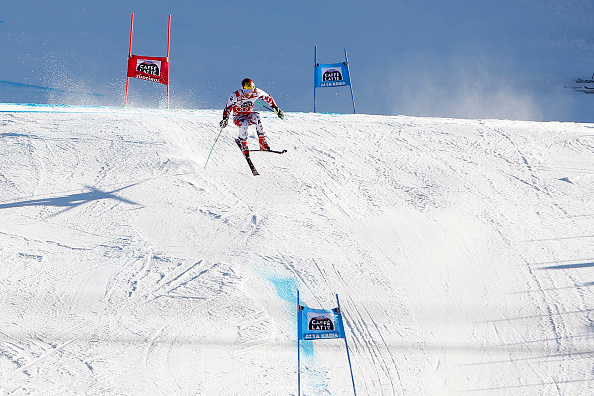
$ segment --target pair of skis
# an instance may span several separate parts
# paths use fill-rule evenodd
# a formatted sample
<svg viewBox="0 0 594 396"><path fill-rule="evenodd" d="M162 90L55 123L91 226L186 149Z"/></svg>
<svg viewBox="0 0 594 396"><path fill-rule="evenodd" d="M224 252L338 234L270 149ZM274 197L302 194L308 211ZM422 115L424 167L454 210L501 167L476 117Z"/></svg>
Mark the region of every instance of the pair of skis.
<svg viewBox="0 0 594 396"><path fill-rule="evenodd" d="M245 158L253 175L255 176L259 175L259 174L250 158L249 153L250 152L258 151L262 152L266 152L278 154L282 154L287 152L287 150L278 151L276 150L251 150L247 153L243 153L243 150L240 142L239 139L235 139L235 141Z"/></svg>
<svg viewBox="0 0 594 396"><path fill-rule="evenodd" d="M594 87L590 86L563 86L566 88L570 88L578 92L581 92L589 94L594 94Z"/></svg>
<svg viewBox="0 0 594 396"><path fill-rule="evenodd" d="M582 86L584 87L575 88L573 89L579 92L587 93L590 94L594 93L594 87L586 86Z"/></svg>
<svg viewBox="0 0 594 396"><path fill-rule="evenodd" d="M577 83L586 84L594 83L594 77L593 75L593 79L583 79L579 78L575 79L576 84Z"/></svg>
<svg viewBox="0 0 594 396"><path fill-rule="evenodd" d="M566 88L571 88L575 90L576 91L585 93L590 94L594 94L594 87L590 86L569 86L565 85ZM579 84L593 84L594 82L594 76L590 79L586 79L576 78L574 81Z"/></svg>

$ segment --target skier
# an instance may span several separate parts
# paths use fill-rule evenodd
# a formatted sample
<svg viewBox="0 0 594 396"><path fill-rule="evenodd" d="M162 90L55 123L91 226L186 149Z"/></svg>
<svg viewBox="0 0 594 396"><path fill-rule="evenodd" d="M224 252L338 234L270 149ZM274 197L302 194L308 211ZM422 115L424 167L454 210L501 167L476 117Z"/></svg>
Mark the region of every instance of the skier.
<svg viewBox="0 0 594 396"><path fill-rule="evenodd" d="M251 125L256 125L256 129L259 140L260 150L271 150L266 140L264 131L259 114L253 111L254 103L260 98L270 105L279 118L284 119L284 113L277 105L272 96L260 89L255 87L253 80L246 78L241 82L242 89L233 92L227 102L223 114L223 118L220 123L220 127L224 129L227 125L231 111L234 113L233 123L239 127L239 140L243 154L249 157L249 149L247 144L248 128Z"/></svg>

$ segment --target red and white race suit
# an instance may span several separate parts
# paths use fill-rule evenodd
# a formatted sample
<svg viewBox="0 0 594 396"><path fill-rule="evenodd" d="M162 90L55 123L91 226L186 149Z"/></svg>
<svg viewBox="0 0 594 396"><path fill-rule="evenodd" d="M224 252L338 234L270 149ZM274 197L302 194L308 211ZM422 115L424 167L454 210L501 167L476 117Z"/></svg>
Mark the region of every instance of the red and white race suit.
<svg viewBox="0 0 594 396"><path fill-rule="evenodd" d="M255 88L253 92L247 96L243 94L243 90L239 90L232 93L226 104L223 114L223 118L228 118L231 113L234 113L233 121L239 128L239 139L246 140L248 136L248 127L251 125L256 125L256 130L258 135L264 135L265 133L260 118L259 113L253 111L254 104L256 100L261 99L273 107L277 107L276 103L272 97L267 93L259 88Z"/></svg>

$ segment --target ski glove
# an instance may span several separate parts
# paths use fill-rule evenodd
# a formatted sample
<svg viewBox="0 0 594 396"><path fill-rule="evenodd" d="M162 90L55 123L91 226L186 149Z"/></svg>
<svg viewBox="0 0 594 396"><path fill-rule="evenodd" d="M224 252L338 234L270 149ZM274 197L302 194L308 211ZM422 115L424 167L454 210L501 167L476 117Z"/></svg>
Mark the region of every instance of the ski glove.
<svg viewBox="0 0 594 396"><path fill-rule="evenodd" d="M228 120L230 119L227 118L223 118L220 122L220 126L221 128L225 128L228 124Z"/></svg>
<svg viewBox="0 0 594 396"><path fill-rule="evenodd" d="M284 119L284 111L278 107L276 107L273 109L277 115L280 119Z"/></svg>

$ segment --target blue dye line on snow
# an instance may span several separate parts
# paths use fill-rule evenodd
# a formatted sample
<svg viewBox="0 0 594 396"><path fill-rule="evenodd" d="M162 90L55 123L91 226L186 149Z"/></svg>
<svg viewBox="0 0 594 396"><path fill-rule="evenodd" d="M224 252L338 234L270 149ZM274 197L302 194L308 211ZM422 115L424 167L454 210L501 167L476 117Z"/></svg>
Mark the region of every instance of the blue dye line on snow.
<svg viewBox="0 0 594 396"><path fill-rule="evenodd" d="M295 280L290 278L268 277L267 280L272 283L275 288L277 293L281 299L292 303L296 303L297 290L297 286Z"/></svg>
<svg viewBox="0 0 594 396"><path fill-rule="evenodd" d="M294 316L292 317L296 325L297 319L296 303L297 297L297 282L292 278L280 277L282 276L267 274L259 270L257 271L261 277L269 282L274 286L278 296L285 301L291 303L295 307ZM300 342L302 354L307 357L311 357L314 356L313 340L301 340Z"/></svg>
<svg viewBox="0 0 594 396"><path fill-rule="evenodd" d="M0 105L7 105L16 106L24 108L24 110L4 110L0 109L0 113L54 113L58 112L62 113L93 113L88 111L81 111L82 109L112 109L111 107L99 106L86 106L78 105L56 104L47 104L25 103L0 103ZM81 109L81 110L71 111L69 110L73 109L77 109ZM69 111L63 111L62 109L66 109ZM56 109L60 109L59 111L56 111Z"/></svg>
<svg viewBox="0 0 594 396"><path fill-rule="evenodd" d="M159 111L163 115L170 116L197 117L204 118L213 117L210 115L204 114L176 113L176 109L155 109L127 107L102 106L84 105L52 104L20 103L0 103L0 113L50 113L73 114L108 114L108 112L119 112L123 114L155 115L154 111ZM2 105L19 106L27 110L1 110ZM181 111L210 110L208 109L179 109ZM90 111L94 109L95 111Z"/></svg>
<svg viewBox="0 0 594 396"><path fill-rule="evenodd" d="M93 96L99 97L103 97L106 95L98 93L88 92L73 91L55 88L35 85L15 82L7 81L0 80L0 84L8 85L8 86L20 88L33 89L52 92L64 93L88 95Z"/></svg>
<svg viewBox="0 0 594 396"><path fill-rule="evenodd" d="M302 354L307 357L311 357L314 356L314 341L312 340L301 340L300 342L301 350Z"/></svg>

